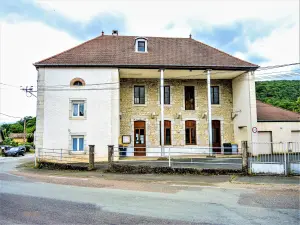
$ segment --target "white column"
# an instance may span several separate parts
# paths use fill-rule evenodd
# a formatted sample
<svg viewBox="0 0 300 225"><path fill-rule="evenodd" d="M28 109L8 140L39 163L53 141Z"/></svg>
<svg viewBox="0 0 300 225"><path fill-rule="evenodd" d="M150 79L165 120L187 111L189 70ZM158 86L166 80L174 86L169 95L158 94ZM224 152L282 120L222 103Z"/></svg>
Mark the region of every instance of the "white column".
<svg viewBox="0 0 300 225"><path fill-rule="evenodd" d="M209 152L212 153L212 124L211 107L211 94L210 85L211 87L210 80L210 70L207 70L207 91L208 99L207 97L208 105L208 130L209 146Z"/></svg>
<svg viewBox="0 0 300 225"><path fill-rule="evenodd" d="M161 124L160 122L161 126L161 156L165 155L164 154L164 70L162 69L159 71L161 72L160 77L160 94L161 100L160 98L161 108Z"/></svg>

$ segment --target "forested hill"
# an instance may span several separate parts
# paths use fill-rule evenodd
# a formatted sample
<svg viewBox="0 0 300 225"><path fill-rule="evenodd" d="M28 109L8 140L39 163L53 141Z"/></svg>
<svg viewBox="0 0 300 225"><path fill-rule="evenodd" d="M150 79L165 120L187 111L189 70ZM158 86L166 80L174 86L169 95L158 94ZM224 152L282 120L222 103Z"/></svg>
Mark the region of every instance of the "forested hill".
<svg viewBox="0 0 300 225"><path fill-rule="evenodd" d="M300 112L300 80L282 80L278 81L270 81L256 82L256 95L257 99L262 101L263 102L267 103L286 109L296 112Z"/></svg>

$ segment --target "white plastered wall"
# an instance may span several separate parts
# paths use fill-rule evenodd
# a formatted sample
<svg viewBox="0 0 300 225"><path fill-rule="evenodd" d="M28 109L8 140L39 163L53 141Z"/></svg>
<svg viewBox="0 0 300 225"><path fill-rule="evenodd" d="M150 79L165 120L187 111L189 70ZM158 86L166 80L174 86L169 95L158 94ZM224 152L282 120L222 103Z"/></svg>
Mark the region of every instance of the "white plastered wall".
<svg viewBox="0 0 300 225"><path fill-rule="evenodd" d="M107 145L118 145L119 129L119 76L118 69L108 68L40 68L38 75L38 95L37 118L37 130L36 135L38 136L36 142L37 148L60 149L71 149L71 144L70 139L72 135L84 135L85 141L85 150L88 150L88 145L95 145L95 153L97 157L107 157ZM72 119L70 116L70 99L86 100L86 118L82 119ZM70 88L70 81L75 78L82 78L85 82L87 86L81 87ZM84 90L86 89L97 89L95 90Z"/></svg>
<svg viewBox="0 0 300 225"><path fill-rule="evenodd" d="M255 81L255 77L254 73L248 72L237 77L232 80L233 105L233 113L236 113L236 117L233 119L234 123L234 133L235 141L240 147L242 141L248 141L250 149L248 150L251 152L255 152L255 148L249 143L257 141L257 134L252 132L252 128L257 126L256 102Z"/></svg>

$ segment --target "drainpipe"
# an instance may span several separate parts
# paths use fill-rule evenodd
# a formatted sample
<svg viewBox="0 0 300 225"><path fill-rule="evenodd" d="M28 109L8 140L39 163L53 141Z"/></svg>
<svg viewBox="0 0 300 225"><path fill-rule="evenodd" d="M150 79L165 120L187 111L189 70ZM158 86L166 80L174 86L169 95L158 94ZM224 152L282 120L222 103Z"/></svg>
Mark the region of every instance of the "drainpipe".
<svg viewBox="0 0 300 225"><path fill-rule="evenodd" d="M212 124L211 107L211 96L210 85L211 87L210 80L210 70L207 70L207 91L208 99L207 97L208 105L208 130L209 146L209 152L211 156L212 154Z"/></svg>
<svg viewBox="0 0 300 225"><path fill-rule="evenodd" d="M161 96L160 94L161 100L160 98L161 108L161 124L160 122L161 128L161 156L163 156L164 152L164 71L162 68L160 71L160 90Z"/></svg>

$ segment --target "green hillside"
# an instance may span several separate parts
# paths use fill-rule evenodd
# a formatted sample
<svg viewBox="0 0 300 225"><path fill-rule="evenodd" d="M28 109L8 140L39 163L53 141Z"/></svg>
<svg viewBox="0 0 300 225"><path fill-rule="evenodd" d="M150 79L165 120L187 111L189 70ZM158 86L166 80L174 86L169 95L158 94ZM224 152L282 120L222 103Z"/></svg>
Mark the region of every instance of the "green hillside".
<svg viewBox="0 0 300 225"><path fill-rule="evenodd" d="M296 112L300 112L300 81L298 80L281 80L279 81L270 81L256 82L256 95L257 99L262 101L263 102L267 103L286 109Z"/></svg>

